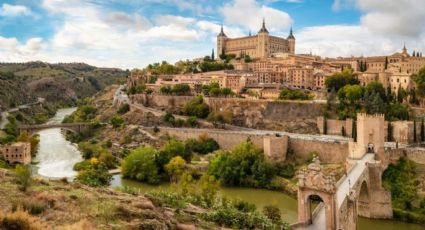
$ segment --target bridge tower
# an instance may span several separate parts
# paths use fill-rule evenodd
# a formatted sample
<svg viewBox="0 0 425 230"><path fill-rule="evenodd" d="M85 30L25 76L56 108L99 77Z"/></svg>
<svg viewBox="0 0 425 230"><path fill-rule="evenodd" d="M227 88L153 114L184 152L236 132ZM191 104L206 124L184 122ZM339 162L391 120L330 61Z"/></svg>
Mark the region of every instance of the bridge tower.
<svg viewBox="0 0 425 230"><path fill-rule="evenodd" d="M336 192L337 190L335 176L333 175L325 175L319 160L317 156L309 166L305 169L299 171L298 176L299 181L298 184L298 227L304 228L314 223L313 220L320 221L319 225L325 227L326 230L333 230L337 229L337 201ZM321 208L321 204L325 210L325 217L316 217L317 213L316 211ZM322 202L313 212L312 208L312 204L316 201Z"/></svg>
<svg viewBox="0 0 425 230"><path fill-rule="evenodd" d="M349 143L349 158L354 159L360 159L367 153L374 153L377 155L377 159L383 159L384 155L385 129L385 120L383 114L379 114L369 115L365 113L358 113L357 116L357 140L351 139Z"/></svg>

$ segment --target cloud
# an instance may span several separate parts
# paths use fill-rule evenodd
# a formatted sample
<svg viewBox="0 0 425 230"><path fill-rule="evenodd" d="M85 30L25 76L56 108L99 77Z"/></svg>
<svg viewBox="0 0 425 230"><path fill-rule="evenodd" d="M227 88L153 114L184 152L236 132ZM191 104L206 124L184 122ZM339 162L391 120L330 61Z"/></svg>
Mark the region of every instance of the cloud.
<svg viewBox="0 0 425 230"><path fill-rule="evenodd" d="M378 34L361 25L328 25L324 26L308 27L304 28L295 35L297 39L296 48L296 53L309 53L311 50L314 54L326 57L351 56L358 56L363 55L367 56L388 55L396 52L400 52L404 42L406 42L407 48L411 50L425 50L425 36L423 33L419 39L415 38L404 39L402 38L387 36Z"/></svg>
<svg viewBox="0 0 425 230"><path fill-rule="evenodd" d="M188 26L190 24L195 22L196 20L193 18L184 17L180 16L168 15L162 15L156 18L156 23L159 25L169 25L171 24L184 27L184 26Z"/></svg>
<svg viewBox="0 0 425 230"><path fill-rule="evenodd" d="M4 3L0 9L0 16L8 17L25 16L31 16L35 14L30 10L30 9L25 6L19 5L12 5L5 3Z"/></svg>
<svg viewBox="0 0 425 230"><path fill-rule="evenodd" d="M282 29L288 28L293 23L293 19L286 12L282 11L263 5L258 4L255 0L235 0L231 3L225 4L221 11L222 14L226 23L243 27L251 30L255 32L261 28L261 23L263 18L265 18L268 29L272 31L278 31Z"/></svg>
<svg viewBox="0 0 425 230"><path fill-rule="evenodd" d="M379 33L383 35L392 36L419 37L425 30L425 15L424 11L425 5L425 1L421 0L403 0L393 1L371 0L335 0L332 8L335 10L340 10L346 8L354 7L360 10L363 14L360 19L361 25L367 28L375 33Z"/></svg>

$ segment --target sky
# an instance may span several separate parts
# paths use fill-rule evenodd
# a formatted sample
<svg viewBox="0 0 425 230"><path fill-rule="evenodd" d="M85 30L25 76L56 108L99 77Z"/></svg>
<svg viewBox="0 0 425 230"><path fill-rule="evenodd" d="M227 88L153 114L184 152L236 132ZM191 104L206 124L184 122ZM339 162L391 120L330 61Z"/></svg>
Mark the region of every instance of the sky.
<svg viewBox="0 0 425 230"><path fill-rule="evenodd" d="M216 37L222 24L228 37L242 36L257 33L264 17L268 29L272 35L287 37L292 26L296 40L296 53L311 53L325 57L387 55L400 51L404 43L409 51L425 52L425 0L45 0L0 0L0 62L44 61L53 63L64 62L82 62L101 67L117 67L125 69L142 68L150 63L159 62L163 60L173 63L179 60L191 59L210 55L212 50L216 45Z"/></svg>

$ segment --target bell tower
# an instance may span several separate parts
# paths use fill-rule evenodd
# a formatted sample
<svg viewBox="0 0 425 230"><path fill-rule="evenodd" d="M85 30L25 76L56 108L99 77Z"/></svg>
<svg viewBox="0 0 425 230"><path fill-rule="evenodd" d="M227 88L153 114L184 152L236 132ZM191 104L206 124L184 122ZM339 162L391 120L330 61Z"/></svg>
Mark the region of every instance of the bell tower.
<svg viewBox="0 0 425 230"><path fill-rule="evenodd" d="M293 32L292 27L291 27L289 36L287 37L288 45L289 50L288 53L295 54L295 40L296 40L293 34Z"/></svg>

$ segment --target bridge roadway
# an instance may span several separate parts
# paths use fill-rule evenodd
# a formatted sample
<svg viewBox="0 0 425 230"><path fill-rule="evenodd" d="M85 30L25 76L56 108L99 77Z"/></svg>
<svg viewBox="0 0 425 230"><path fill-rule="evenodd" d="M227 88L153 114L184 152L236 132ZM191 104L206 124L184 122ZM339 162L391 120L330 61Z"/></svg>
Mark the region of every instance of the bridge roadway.
<svg viewBox="0 0 425 230"><path fill-rule="evenodd" d="M355 165L352 170L348 173L346 177L338 187L336 195L337 195L337 202L338 210L340 209L342 204L345 199L349 194L351 186L355 184L366 168L366 163L370 162L374 162L374 154L369 153L364 155L362 159L355 161ZM320 230L325 229L326 223L325 210L323 205L314 219L312 224L306 229L316 230Z"/></svg>
<svg viewBox="0 0 425 230"><path fill-rule="evenodd" d="M83 127L89 124L87 123L61 123L57 124L46 124L36 125L22 126L18 128L21 130L37 130L53 128L69 128L81 126Z"/></svg>

